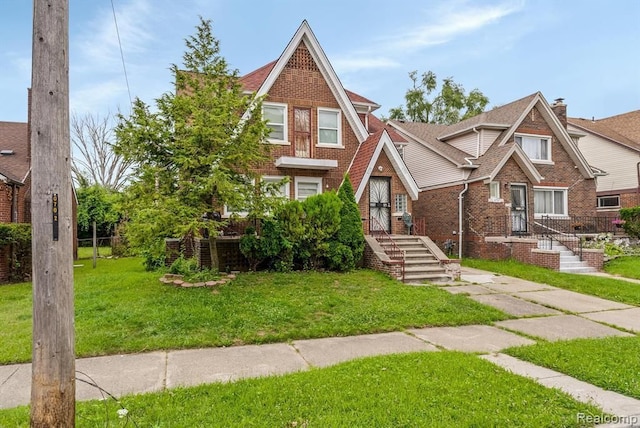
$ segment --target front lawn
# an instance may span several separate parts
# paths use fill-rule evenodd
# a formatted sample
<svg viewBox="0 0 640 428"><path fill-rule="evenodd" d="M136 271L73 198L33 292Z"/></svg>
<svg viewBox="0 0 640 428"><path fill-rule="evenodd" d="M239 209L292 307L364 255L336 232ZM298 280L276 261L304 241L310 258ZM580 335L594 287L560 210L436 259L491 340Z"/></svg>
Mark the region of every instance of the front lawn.
<svg viewBox="0 0 640 428"><path fill-rule="evenodd" d="M521 263L515 260L495 261L480 259L463 259L462 265L532 281L595 296L614 301L631 305L640 306L640 285L622 280L590 275L563 273L532 265Z"/></svg>
<svg viewBox="0 0 640 428"><path fill-rule="evenodd" d="M116 412L119 408L112 400L77 403L77 427L109 426L174 427L362 427L571 427L589 426L579 421L579 414L597 415L602 413L595 407L577 402L559 390L546 388L528 379L512 374L473 355L450 352L432 352L375 357L348 362L332 367L276 377L243 380L230 384L213 384L120 398L131 420L119 419ZM0 411L0 426L28 427L28 407Z"/></svg>
<svg viewBox="0 0 640 428"><path fill-rule="evenodd" d="M604 270L608 273L612 274L640 280L640 256L621 256L607 262L604 267Z"/></svg>
<svg viewBox="0 0 640 428"><path fill-rule="evenodd" d="M83 357L109 354L143 352L153 350L235 345L251 343L282 342L293 339L340 336L391 331L429 326L446 326L472 324L489 324L509 317L503 313L462 296L456 296L435 287L415 287L404 285L377 272L365 270L344 274L311 272L282 274L272 273L246 273L219 289L199 288L181 289L161 284L158 273L144 272L140 258L101 259L94 270L89 262L75 269L76 354ZM32 302L31 285L27 283L0 287L0 355L0 364L30 361L31 357Z"/></svg>
<svg viewBox="0 0 640 428"><path fill-rule="evenodd" d="M513 356L569 375L602 388L640 399L640 377L638 372L640 365L640 336L632 337L613 337L602 339L582 339L549 343L540 343L529 346L508 349L503 352Z"/></svg>

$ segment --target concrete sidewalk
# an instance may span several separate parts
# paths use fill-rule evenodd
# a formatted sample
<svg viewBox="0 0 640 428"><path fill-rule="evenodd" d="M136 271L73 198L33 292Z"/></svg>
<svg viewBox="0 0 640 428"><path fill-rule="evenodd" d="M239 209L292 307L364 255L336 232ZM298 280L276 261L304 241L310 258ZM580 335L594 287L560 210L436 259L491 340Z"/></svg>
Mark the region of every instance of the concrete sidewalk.
<svg viewBox="0 0 640 428"><path fill-rule="evenodd" d="M103 398L101 391L85 382L94 383L115 396L159 391L169 388L215 382L227 382L245 378L282 374L328 366L356 358L405 352L436 352L442 349L486 353L485 359L548 386L559 387L579 400L591 402L617 416L629 417L640 413L640 401L600 389L560 374L551 375L544 369L498 353L508 347L536 343L531 338L539 337L548 340L562 340L580 337L629 336L640 331L638 308L522 280L464 268L462 277L466 284L442 287L452 293L468 293L471 298L520 318L499 322L492 326L480 325L415 329L401 332L293 341L289 343L156 352L77 359L77 400ZM0 366L0 408L9 408L30 403L31 364Z"/></svg>

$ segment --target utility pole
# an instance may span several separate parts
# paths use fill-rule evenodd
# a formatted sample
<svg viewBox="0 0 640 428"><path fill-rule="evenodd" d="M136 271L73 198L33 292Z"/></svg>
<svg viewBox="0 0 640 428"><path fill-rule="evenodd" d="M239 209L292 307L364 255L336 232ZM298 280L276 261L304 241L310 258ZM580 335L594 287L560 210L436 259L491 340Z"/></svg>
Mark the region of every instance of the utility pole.
<svg viewBox="0 0 640 428"><path fill-rule="evenodd" d="M31 427L73 427L75 423L75 376L72 232L72 194L69 116L68 0L34 0L31 103L32 199L33 319L32 383L31 394Z"/></svg>

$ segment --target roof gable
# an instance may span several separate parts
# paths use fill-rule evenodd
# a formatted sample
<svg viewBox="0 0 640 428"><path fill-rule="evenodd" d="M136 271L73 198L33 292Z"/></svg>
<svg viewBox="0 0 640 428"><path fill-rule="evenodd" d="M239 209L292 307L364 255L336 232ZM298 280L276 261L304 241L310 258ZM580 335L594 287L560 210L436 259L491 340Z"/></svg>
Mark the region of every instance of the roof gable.
<svg viewBox="0 0 640 428"><path fill-rule="evenodd" d="M590 120L579 118L568 118L568 122L571 126L598 136L604 139L621 145L636 151L640 151L640 109L636 112L631 112L627 114L615 116L611 118L596 120ZM624 129L621 130L631 136L634 134L633 128L636 127L639 135L636 139L631 138L617 131L619 126ZM617 122L628 119L630 123L619 123ZM613 122L607 120L616 118Z"/></svg>
<svg viewBox="0 0 640 428"><path fill-rule="evenodd" d="M484 180L488 182L493 181L498 174L502 169L510 158L514 159L521 169L532 183L539 183L544 179L531 161L521 148L515 143L495 148L476 160L480 166L470 174L469 181L473 181Z"/></svg>
<svg viewBox="0 0 640 428"><path fill-rule="evenodd" d="M384 129L369 136L360 146L354 157L349 169L349 174L355 190L355 198L358 203L363 194L371 174L379 157L383 150L389 159L404 186L412 200L416 200L418 197L419 190L414 180L400 156L391 139L388 132Z"/></svg>
<svg viewBox="0 0 640 428"><path fill-rule="evenodd" d="M0 175L11 181L18 183L24 183L28 175L30 169L29 150L30 140L29 142L28 124L20 122L0 122L0 151L7 153L5 154L0 154Z"/></svg>
<svg viewBox="0 0 640 428"><path fill-rule="evenodd" d="M568 154L581 173L586 178L594 178L593 171L582 154L578 149L567 131L540 92L536 92L533 96L527 108L523 110L516 121L512 124L510 128L501 134L501 138L497 142L499 147L512 141L516 130L534 107L539 111L551 129L557 140Z"/></svg>
<svg viewBox="0 0 640 428"><path fill-rule="evenodd" d="M268 64L244 77L241 82L248 82L246 88L255 84L266 74L260 85L256 90L257 97L267 94L301 43L304 43L328 85L360 143L365 141L369 134L360 120L353 104L342 85L306 20L304 20L279 58L272 67Z"/></svg>

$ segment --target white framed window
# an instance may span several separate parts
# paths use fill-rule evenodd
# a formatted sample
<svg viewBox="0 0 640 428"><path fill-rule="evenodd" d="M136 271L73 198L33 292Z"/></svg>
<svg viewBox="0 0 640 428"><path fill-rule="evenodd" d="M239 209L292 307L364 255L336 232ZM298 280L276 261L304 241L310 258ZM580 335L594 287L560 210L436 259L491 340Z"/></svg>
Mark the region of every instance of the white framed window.
<svg viewBox="0 0 640 428"><path fill-rule="evenodd" d="M500 195L500 182L496 181L492 181L494 182L489 182L489 202L503 202Z"/></svg>
<svg viewBox="0 0 640 428"><path fill-rule="evenodd" d="M564 188L534 188L534 212L536 217L547 216L551 216L564 217L568 216L568 189Z"/></svg>
<svg viewBox="0 0 640 428"><path fill-rule="evenodd" d="M318 138L317 145L336 147L342 147L341 128L341 111L336 109L318 108Z"/></svg>
<svg viewBox="0 0 640 428"><path fill-rule="evenodd" d="M601 209L614 208L620 208L620 195L610 195L608 196L597 196L597 208Z"/></svg>
<svg viewBox="0 0 640 428"><path fill-rule="evenodd" d="M520 134L519 134L515 136L515 141L523 150L532 161L545 162L552 162L551 153L551 142L552 138L551 136Z"/></svg>
<svg viewBox="0 0 640 428"><path fill-rule="evenodd" d="M405 145L403 144L399 144L401 145L397 145L396 148L402 160L403 159L404 161L405 149Z"/></svg>
<svg viewBox="0 0 640 428"><path fill-rule="evenodd" d="M396 194L395 197L394 206L395 210L394 213L398 214L402 214L406 212L408 212L408 203L407 194Z"/></svg>
<svg viewBox="0 0 640 428"><path fill-rule="evenodd" d="M267 120L267 125L271 130L268 138L269 142L278 144L288 144L287 105L278 103L268 103L264 102L262 108L263 119Z"/></svg>
<svg viewBox="0 0 640 428"><path fill-rule="evenodd" d="M295 177L294 181L295 193L295 199L301 201L302 201L311 196L322 193L322 177Z"/></svg>
<svg viewBox="0 0 640 428"><path fill-rule="evenodd" d="M223 207L222 218L228 218L232 216L236 216L242 218L246 217L249 214L248 209L242 202L237 204L225 204ZM251 186L252 191L255 190L256 183L255 179L251 179L243 176L244 186Z"/></svg>
<svg viewBox="0 0 640 428"><path fill-rule="evenodd" d="M262 179L263 182L271 184L280 184L277 188L273 189L274 191L272 196L282 197L286 199L290 199L290 187L289 182L282 183L283 180L287 178L286 176L263 176Z"/></svg>

